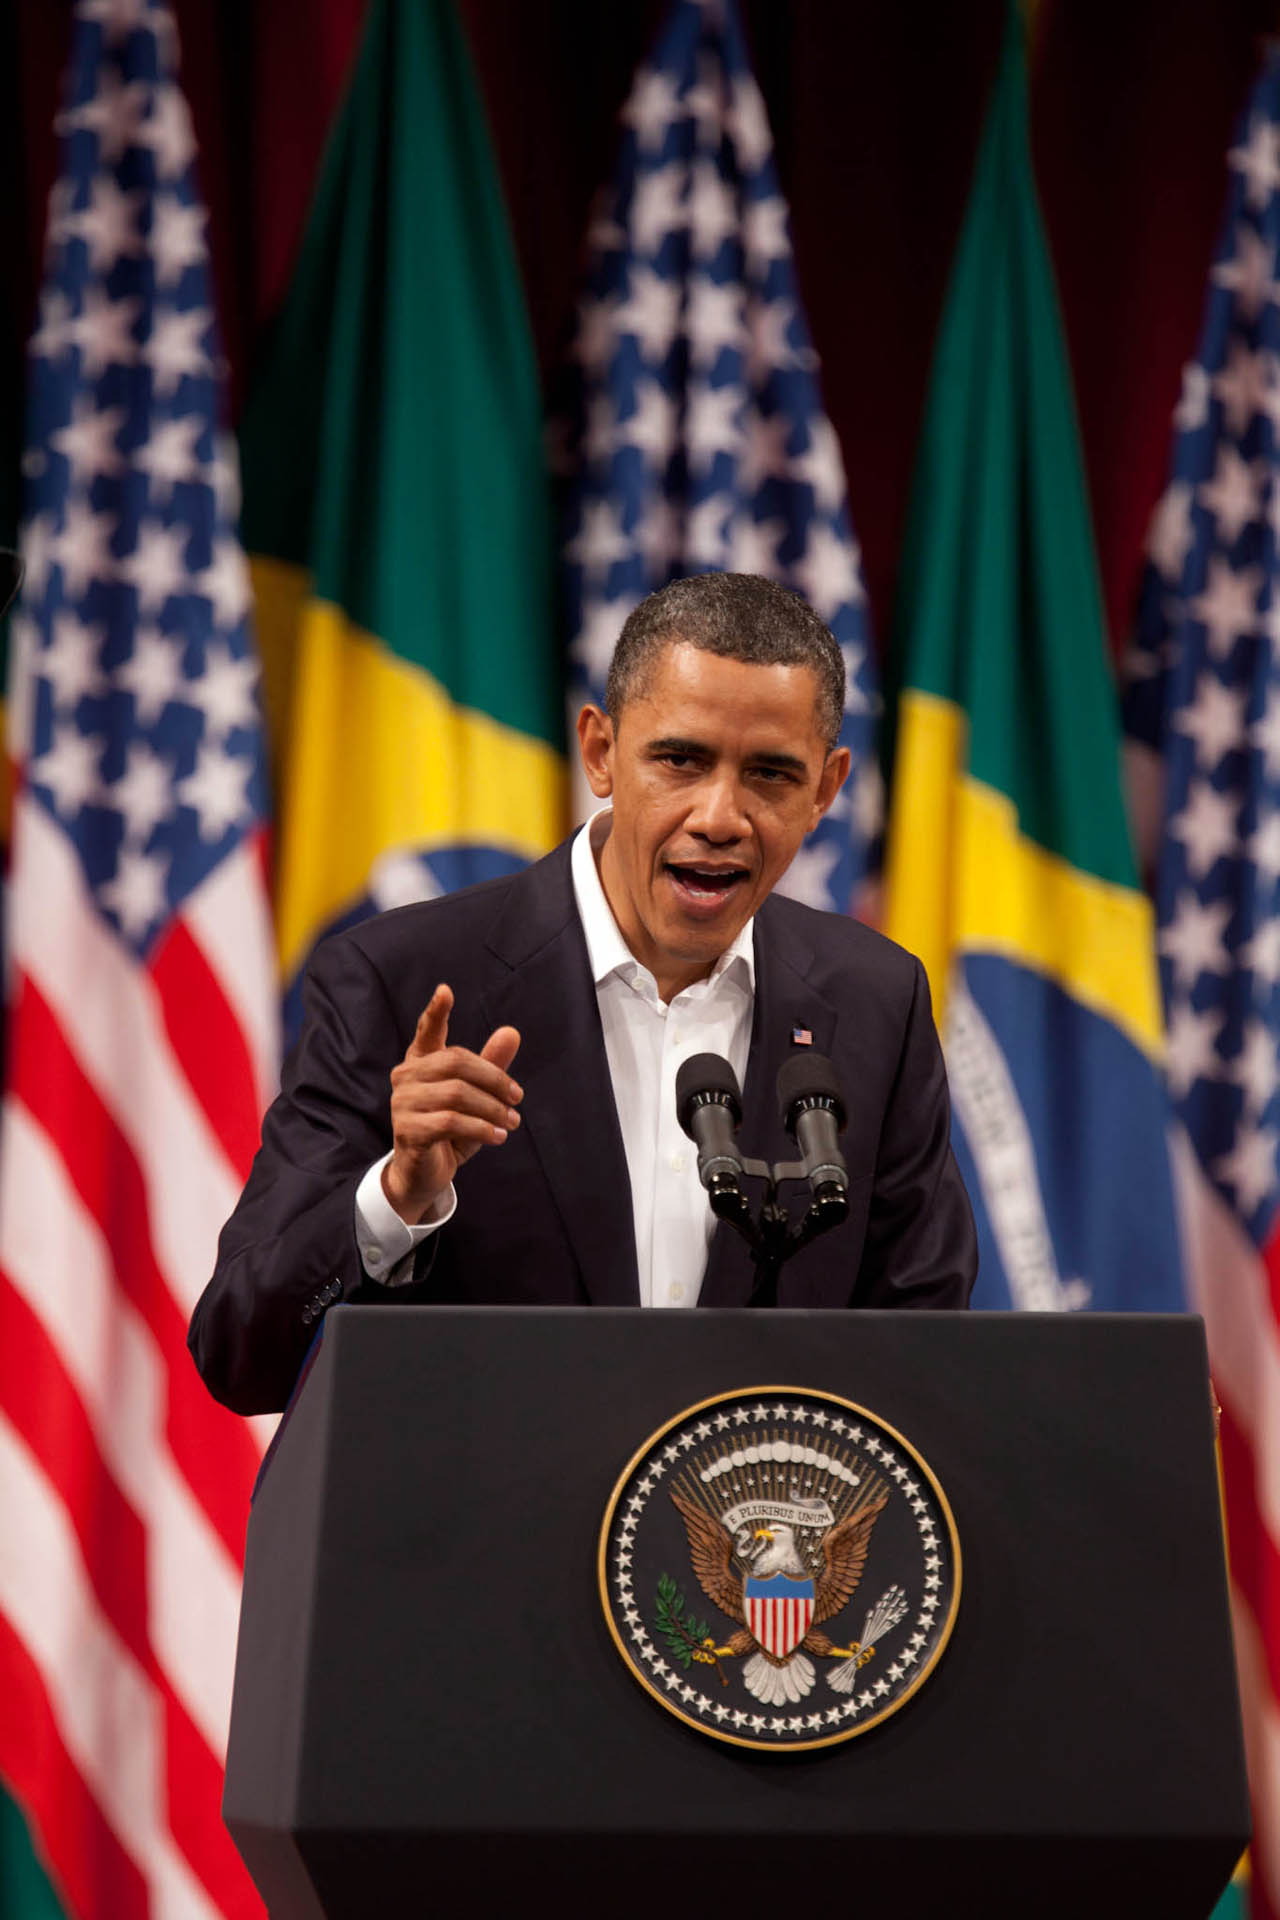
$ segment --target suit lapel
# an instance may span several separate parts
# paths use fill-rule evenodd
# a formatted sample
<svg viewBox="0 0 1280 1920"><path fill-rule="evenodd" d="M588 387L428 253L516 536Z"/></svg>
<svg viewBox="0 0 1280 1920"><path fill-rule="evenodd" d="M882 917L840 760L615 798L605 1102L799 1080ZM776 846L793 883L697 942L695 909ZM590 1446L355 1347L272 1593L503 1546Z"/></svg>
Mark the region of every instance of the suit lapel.
<svg viewBox="0 0 1280 1920"><path fill-rule="evenodd" d="M812 988L807 977L813 961L812 948L783 924L766 901L755 919L756 988L750 1052L744 1090L744 1114L738 1142L747 1157L775 1162L796 1157L794 1146L785 1132L777 1112L776 1078L783 1061L796 1050L791 1038L794 1028L811 1031L813 1050L830 1056L837 1023L836 1008ZM753 1270L749 1249L739 1236L721 1222L714 1233L698 1305L724 1308L746 1305L753 1286ZM783 1195L783 1203L802 1211L805 1197L800 1188L788 1188ZM751 1182L749 1190L754 1208L760 1199L759 1182Z"/></svg>
<svg viewBox="0 0 1280 1920"><path fill-rule="evenodd" d="M639 1295L630 1184L610 1078L594 983L574 898L567 843L518 879L486 943L510 971L485 999L488 1028L507 1023L517 1027L523 1039L513 1069L524 1090L522 1120L572 1244L588 1295L594 1304L637 1306Z"/></svg>

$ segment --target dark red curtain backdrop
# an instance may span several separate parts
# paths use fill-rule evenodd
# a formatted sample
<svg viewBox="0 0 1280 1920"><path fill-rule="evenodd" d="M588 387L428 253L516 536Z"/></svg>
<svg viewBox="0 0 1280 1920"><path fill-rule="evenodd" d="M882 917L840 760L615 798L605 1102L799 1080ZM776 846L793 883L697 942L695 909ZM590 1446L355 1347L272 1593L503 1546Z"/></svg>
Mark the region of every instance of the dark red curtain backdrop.
<svg viewBox="0 0 1280 1920"><path fill-rule="evenodd" d="M1280 26L1280 0L1041 0L1035 29L1033 113L1038 173L1068 331L1113 642L1122 641L1148 519L1161 487L1181 366L1194 350L1232 128L1258 64L1262 36ZM1003 0L741 0L758 78L768 103L793 222L799 275L845 460L879 636L885 635L930 355L1004 18ZM356 40L366 0L174 0L211 215L218 303L238 407L252 375L256 352L284 286L326 132ZM615 113L665 11L659 0L458 0L487 102L542 367L551 368L570 323L582 231L592 194L611 164ZM0 161L7 187L0 213L0 529L15 510L22 351L38 278L44 203L54 161L53 123L70 0L0 0Z"/></svg>

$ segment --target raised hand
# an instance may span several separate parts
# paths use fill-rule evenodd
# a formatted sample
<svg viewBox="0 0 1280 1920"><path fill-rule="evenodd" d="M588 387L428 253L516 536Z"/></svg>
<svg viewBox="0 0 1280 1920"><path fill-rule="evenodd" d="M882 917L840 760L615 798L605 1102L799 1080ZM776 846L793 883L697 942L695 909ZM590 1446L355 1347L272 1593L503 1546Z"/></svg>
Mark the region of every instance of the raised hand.
<svg viewBox="0 0 1280 1920"><path fill-rule="evenodd" d="M494 1030L479 1053L448 1044L448 1025L455 998L450 987L442 982L423 1011L403 1061L392 1070L390 1108L395 1149L382 1174L383 1189L394 1210L409 1224L418 1224L452 1182L456 1170L485 1145L501 1145L520 1123L517 1108L523 1090L507 1071L521 1042L519 1032L509 1025Z"/></svg>

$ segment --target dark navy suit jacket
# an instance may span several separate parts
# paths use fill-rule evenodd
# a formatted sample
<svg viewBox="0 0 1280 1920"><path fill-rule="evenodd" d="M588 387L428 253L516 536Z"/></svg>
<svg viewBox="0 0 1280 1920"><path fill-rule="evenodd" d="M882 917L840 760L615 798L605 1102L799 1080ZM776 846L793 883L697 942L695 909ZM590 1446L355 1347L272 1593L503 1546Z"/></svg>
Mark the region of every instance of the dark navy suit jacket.
<svg viewBox="0 0 1280 1920"><path fill-rule="evenodd" d="M247 1186L221 1237L216 1270L193 1315L189 1344L210 1390L242 1412L283 1406L324 1310L337 1299L516 1304L639 1305L629 1178L566 845L521 874L386 914L324 942L310 965L304 1031L288 1062ZM949 1146L949 1097L922 966L903 950L860 924L773 896L755 916L756 996L740 1138L745 1153L772 1161L795 1158L775 1108L775 1079L798 1027L832 1060L850 1112L843 1147L851 1178L848 1221L795 1256L780 1276L779 1305L803 1307L963 1307L977 1268L972 1213ZM413 1284L389 1294L364 1276L354 1232L354 1198L361 1176L391 1146L389 1071L404 1055L422 1009L442 979L456 992L449 1040L478 1051L496 1025L513 1024L523 1037L513 1070L523 1086L522 1124L500 1148L482 1150L458 1173L456 1216L419 1249ZM754 1283L749 1249L728 1227L716 1227L699 1305L744 1306Z"/></svg>

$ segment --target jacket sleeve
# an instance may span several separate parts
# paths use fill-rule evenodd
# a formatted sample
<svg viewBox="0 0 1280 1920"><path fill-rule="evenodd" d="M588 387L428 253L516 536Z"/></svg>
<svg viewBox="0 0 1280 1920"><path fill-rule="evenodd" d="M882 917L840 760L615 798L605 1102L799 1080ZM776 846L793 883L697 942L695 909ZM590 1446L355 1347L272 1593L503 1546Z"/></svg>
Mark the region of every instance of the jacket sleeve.
<svg viewBox="0 0 1280 1920"><path fill-rule="evenodd" d="M337 1300L380 1298L384 1290L366 1280L355 1237L355 1193L362 1175L391 1146L389 1075L410 1037L399 1032L383 980L357 942L341 935L316 950L304 986L304 1026L286 1065L281 1092L265 1118L261 1144L241 1198L221 1234L215 1270L194 1311L187 1340L198 1369L214 1396L239 1413L274 1411L284 1407L323 1314ZM420 1249L414 1283L394 1291L397 1301L418 1298L434 1252L435 1236Z"/></svg>
<svg viewBox="0 0 1280 1920"><path fill-rule="evenodd" d="M958 1308L967 1305L977 1271L977 1244L971 1206L950 1146L950 1100L942 1054L932 1016L927 977L918 959L899 1060L882 1123L857 1302L868 1307Z"/></svg>

